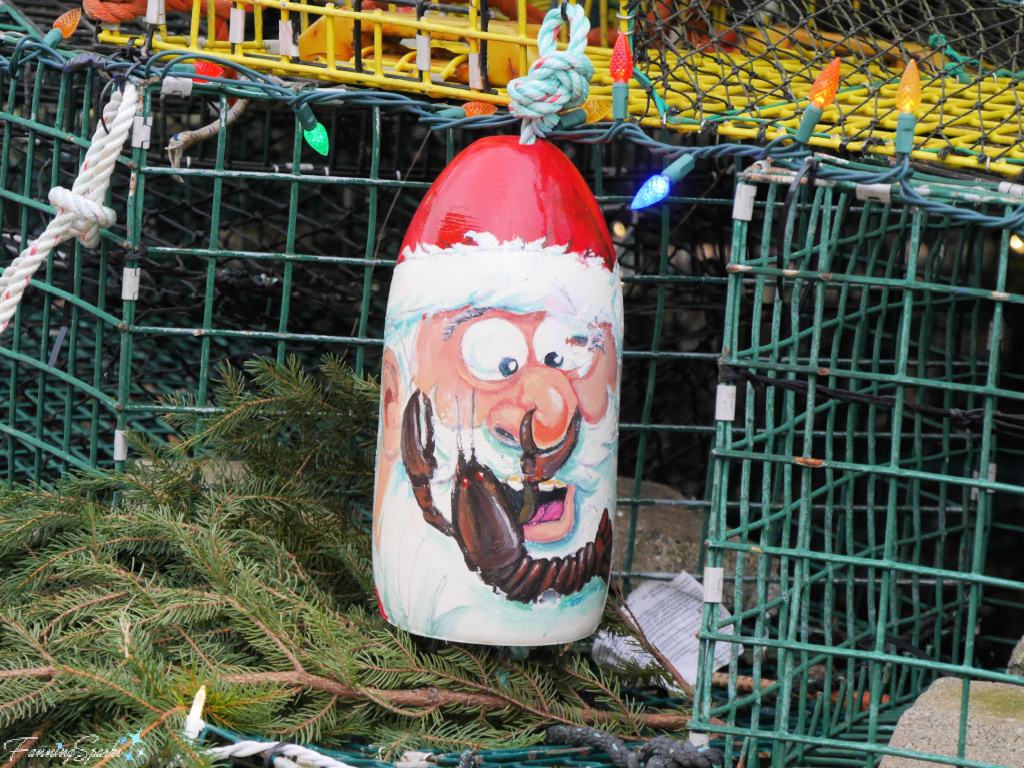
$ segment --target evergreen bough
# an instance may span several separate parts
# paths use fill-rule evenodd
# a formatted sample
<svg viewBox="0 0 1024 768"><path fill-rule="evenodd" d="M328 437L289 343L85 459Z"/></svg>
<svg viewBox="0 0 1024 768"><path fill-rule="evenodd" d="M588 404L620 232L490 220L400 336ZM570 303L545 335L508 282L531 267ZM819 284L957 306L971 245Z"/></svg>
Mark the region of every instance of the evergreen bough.
<svg viewBox="0 0 1024 768"><path fill-rule="evenodd" d="M596 669L568 648L538 649L522 662L503 649L428 641L392 627L378 614L372 583L367 515L371 505L379 387L354 375L338 358L326 357L313 375L297 361L252 360L244 372L223 368L213 410L197 409L193 397L176 398L166 419L183 435L178 443L158 445L137 434L131 437L137 460L119 474L67 474L55 485L0 489L0 742L37 733L40 746L94 736L98 746L118 745L125 732L141 733L148 758L178 756L188 765L208 765L200 749L182 738L183 719L200 684L208 688L204 719L240 734L340 748L357 736L393 756L408 748L509 748L539 743L550 724L589 724L626 737L685 727L685 713L643 711L624 698L619 687L631 676L660 673L649 668L617 676ZM630 631L613 610L606 622L618 631ZM97 759L98 766L123 757Z"/></svg>

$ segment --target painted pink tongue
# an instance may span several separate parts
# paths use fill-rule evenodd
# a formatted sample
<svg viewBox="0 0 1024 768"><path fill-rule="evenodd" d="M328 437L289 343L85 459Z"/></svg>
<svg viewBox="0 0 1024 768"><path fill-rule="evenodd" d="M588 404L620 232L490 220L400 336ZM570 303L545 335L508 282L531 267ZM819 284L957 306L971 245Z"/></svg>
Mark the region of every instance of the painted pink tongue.
<svg viewBox="0 0 1024 768"><path fill-rule="evenodd" d="M526 523L526 525L534 525L559 519L562 515L564 511L564 505L563 501L554 501L545 504L540 507L531 520Z"/></svg>

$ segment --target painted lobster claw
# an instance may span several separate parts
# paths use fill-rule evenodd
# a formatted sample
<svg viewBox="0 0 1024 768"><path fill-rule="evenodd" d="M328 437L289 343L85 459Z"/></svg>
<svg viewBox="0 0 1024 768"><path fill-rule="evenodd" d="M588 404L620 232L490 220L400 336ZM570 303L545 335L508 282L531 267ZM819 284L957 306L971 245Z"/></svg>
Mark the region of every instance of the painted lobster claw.
<svg viewBox="0 0 1024 768"><path fill-rule="evenodd" d="M403 414L402 424L401 445L402 460L418 505L423 510L425 521L447 535L452 535L452 526L434 505L430 484L437 467L434 438L432 405L430 399L417 389L407 404Z"/></svg>
<svg viewBox="0 0 1024 768"><path fill-rule="evenodd" d="M549 478L567 461L577 443L582 420L578 408L562 441L548 450L540 450L534 441L532 428L533 410L526 414L521 425L520 435L524 453L521 462L525 476L523 492L520 497L472 454L467 458L460 450L452 490L451 523L434 505L430 484L438 465L434 453L433 412L430 399L418 389L410 398L403 414L401 441L402 457L413 493L427 523L456 541L470 570L477 573L484 582L515 602L532 603L546 594L568 595L580 591L594 578L609 580L612 543L612 529L608 509L604 510L594 539L570 554L549 558L534 558L525 547L524 520L529 520L536 508L537 486L541 480Z"/></svg>
<svg viewBox="0 0 1024 768"><path fill-rule="evenodd" d="M582 422L582 416L578 406L561 441L548 449L541 450L536 444L533 434L533 420L535 408L525 414L520 426L520 445L523 451L521 462L524 480L528 482L540 482L552 478L555 474L567 461L575 449L579 438Z"/></svg>

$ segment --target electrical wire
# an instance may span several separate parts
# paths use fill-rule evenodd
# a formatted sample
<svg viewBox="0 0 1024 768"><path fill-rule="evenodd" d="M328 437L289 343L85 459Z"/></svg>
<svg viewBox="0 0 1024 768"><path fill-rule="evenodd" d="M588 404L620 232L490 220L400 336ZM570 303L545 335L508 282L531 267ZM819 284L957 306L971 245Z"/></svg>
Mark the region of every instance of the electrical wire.
<svg viewBox="0 0 1024 768"><path fill-rule="evenodd" d="M400 93L341 87L292 86L275 77L204 52L164 51L153 53L137 63L109 57L76 55L71 63L65 54L48 46L38 35L22 35L9 58L0 56L0 68L16 78L22 66L34 61L60 68L90 65L115 78L139 78L141 86L175 76L188 76L180 65L195 61L207 61L226 69L233 69L241 78L204 76L205 86L238 98L270 98L280 100L296 111L304 105L319 106L336 103L397 109L410 113L435 132L459 129L490 130L507 127L519 121L506 111L484 116L462 117L438 114L449 106L428 102ZM950 204L935 194L935 184L956 188L959 180L923 172L905 155L898 156L892 168L838 160L816 153L820 161L815 176L823 181L878 185L890 184L903 202L957 223L1024 231L1024 200L1004 216L983 213L970 206ZM581 125L549 133L551 139L583 144L602 144L623 138L670 162L688 154L696 160L738 159L767 160L784 164L797 161L806 162L813 152L787 135L763 144L718 143L700 147L686 147L661 141L648 134L637 122L617 121ZM992 189L997 183L979 180L971 185Z"/></svg>

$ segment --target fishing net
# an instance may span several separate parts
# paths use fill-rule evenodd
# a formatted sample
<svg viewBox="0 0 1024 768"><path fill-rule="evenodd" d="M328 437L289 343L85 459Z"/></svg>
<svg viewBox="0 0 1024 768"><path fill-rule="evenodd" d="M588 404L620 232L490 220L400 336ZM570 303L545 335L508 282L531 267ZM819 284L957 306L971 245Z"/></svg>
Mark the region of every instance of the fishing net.
<svg viewBox="0 0 1024 768"><path fill-rule="evenodd" d="M842 58L842 77L835 105L826 110L813 143L854 152L870 151L890 154L898 115L895 99L900 74L908 60L915 59L921 71L923 102L917 111L916 158L941 160L953 165L1018 174L1024 162L1020 115L1022 63L1021 36L1024 12L1019 4L1002 1L915 0L804 2L785 1L685 2L660 0L632 5L636 65L649 79L647 115L663 112L668 122L708 132L764 140L795 129L815 76L835 55Z"/></svg>

